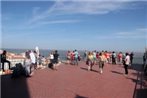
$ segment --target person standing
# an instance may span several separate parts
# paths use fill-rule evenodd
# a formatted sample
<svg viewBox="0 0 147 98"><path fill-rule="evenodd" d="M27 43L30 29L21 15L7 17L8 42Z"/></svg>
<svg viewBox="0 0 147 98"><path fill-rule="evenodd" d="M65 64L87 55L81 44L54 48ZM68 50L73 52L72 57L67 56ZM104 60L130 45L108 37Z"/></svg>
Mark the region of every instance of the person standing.
<svg viewBox="0 0 147 98"><path fill-rule="evenodd" d="M84 56L84 61L88 60L87 59L88 53L85 49Z"/></svg>
<svg viewBox="0 0 147 98"><path fill-rule="evenodd" d="M93 51L93 62L95 66L97 62L96 54L96 51L97 50Z"/></svg>
<svg viewBox="0 0 147 98"><path fill-rule="evenodd" d="M52 51L49 56L50 60L50 64L51 62L53 65L54 61L54 55Z"/></svg>
<svg viewBox="0 0 147 98"><path fill-rule="evenodd" d="M92 70L90 71L92 71L93 63L93 56L92 52L89 52L88 55L87 61L86 62L88 66L88 71Z"/></svg>
<svg viewBox="0 0 147 98"><path fill-rule="evenodd" d="M30 57L31 62L30 69L30 75L34 75L33 74L36 64L36 59L35 55L33 51L31 51L29 55Z"/></svg>
<svg viewBox="0 0 147 98"><path fill-rule="evenodd" d="M131 52L130 57L130 63L132 66L133 60L134 55L133 52Z"/></svg>
<svg viewBox="0 0 147 98"><path fill-rule="evenodd" d="M38 69L39 67L39 56L40 54L38 46L35 47L36 60L36 65Z"/></svg>
<svg viewBox="0 0 147 98"><path fill-rule="evenodd" d="M59 60L59 55L57 50L56 49L54 55L53 53L54 58L54 62L53 67L56 71L57 69L57 64L59 63L58 58Z"/></svg>
<svg viewBox="0 0 147 98"><path fill-rule="evenodd" d="M54 69L54 53L52 51L49 55L49 61L50 59L49 68Z"/></svg>
<svg viewBox="0 0 147 98"><path fill-rule="evenodd" d="M143 65L145 66L146 65L147 55L146 53L144 53L143 58Z"/></svg>
<svg viewBox="0 0 147 98"><path fill-rule="evenodd" d="M71 52L69 50L66 55L67 63L68 64L70 64L71 60Z"/></svg>
<svg viewBox="0 0 147 98"><path fill-rule="evenodd" d="M25 55L24 65L25 73L26 76L31 76L32 74L31 69L32 71L31 66L32 66L30 57L27 53L27 55ZM29 53L29 52L30 51L26 52Z"/></svg>
<svg viewBox="0 0 147 98"><path fill-rule="evenodd" d="M122 64L123 56L122 52L119 52L118 55L118 60L119 64Z"/></svg>
<svg viewBox="0 0 147 98"><path fill-rule="evenodd" d="M113 50L112 57L112 64L116 64L116 54Z"/></svg>
<svg viewBox="0 0 147 98"><path fill-rule="evenodd" d="M77 50L75 50L74 53L74 65L77 65L78 67L78 58L79 54Z"/></svg>
<svg viewBox="0 0 147 98"><path fill-rule="evenodd" d="M7 63L8 63L9 67L10 70L10 61L8 61L6 55L7 55L7 51L5 49L1 55L1 60L2 66L2 70L5 71L4 68L4 64Z"/></svg>
<svg viewBox="0 0 147 98"><path fill-rule="evenodd" d="M106 60L106 59L103 53L103 52L99 54L99 59L98 57L99 65L100 72L102 75L103 71L104 64Z"/></svg>
<svg viewBox="0 0 147 98"><path fill-rule="evenodd" d="M144 74L147 75L147 62L146 64L147 58L147 51L146 51L143 56L143 62Z"/></svg>
<svg viewBox="0 0 147 98"><path fill-rule="evenodd" d="M127 52L126 55L124 62L125 60L124 66L125 72L125 76L129 75L128 74L128 67L130 63L130 56Z"/></svg>

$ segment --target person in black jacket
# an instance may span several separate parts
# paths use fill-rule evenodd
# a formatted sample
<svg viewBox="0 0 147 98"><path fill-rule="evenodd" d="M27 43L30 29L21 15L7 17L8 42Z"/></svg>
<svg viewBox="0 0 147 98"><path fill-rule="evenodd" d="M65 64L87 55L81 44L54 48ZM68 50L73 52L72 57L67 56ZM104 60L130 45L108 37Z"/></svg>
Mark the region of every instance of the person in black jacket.
<svg viewBox="0 0 147 98"><path fill-rule="evenodd" d="M130 63L132 66L133 60L134 55L133 52L131 52L130 57Z"/></svg>
<svg viewBox="0 0 147 98"><path fill-rule="evenodd" d="M57 69L57 65L59 61L58 62L59 56L58 51L56 49L54 53L53 56L54 54L53 66L56 71Z"/></svg>
<svg viewBox="0 0 147 98"><path fill-rule="evenodd" d="M4 71L4 64L7 63L8 63L9 67L10 70L10 61L8 61L6 57L7 51L5 49L1 55L2 70Z"/></svg>

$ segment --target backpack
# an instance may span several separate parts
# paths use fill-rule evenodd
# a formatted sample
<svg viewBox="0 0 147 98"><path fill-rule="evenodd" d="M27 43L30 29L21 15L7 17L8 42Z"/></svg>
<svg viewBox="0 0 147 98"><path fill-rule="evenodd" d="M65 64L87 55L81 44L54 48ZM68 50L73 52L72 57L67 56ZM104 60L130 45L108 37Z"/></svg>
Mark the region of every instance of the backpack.
<svg viewBox="0 0 147 98"><path fill-rule="evenodd" d="M53 69L53 63L49 63L48 66L49 68Z"/></svg>
<svg viewBox="0 0 147 98"><path fill-rule="evenodd" d="M17 63L15 67L13 69L12 78L15 78L20 76L24 73L24 69L21 63Z"/></svg>

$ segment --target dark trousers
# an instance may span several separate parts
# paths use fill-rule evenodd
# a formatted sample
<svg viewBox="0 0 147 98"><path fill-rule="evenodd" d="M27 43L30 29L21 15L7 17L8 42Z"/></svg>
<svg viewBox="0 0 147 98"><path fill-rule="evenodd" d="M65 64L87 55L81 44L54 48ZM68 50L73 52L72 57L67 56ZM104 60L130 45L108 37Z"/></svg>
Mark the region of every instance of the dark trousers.
<svg viewBox="0 0 147 98"><path fill-rule="evenodd" d="M2 64L2 69L4 72L4 64L7 63L8 63L9 67L10 70L10 61L6 60L5 60L1 62Z"/></svg>
<svg viewBox="0 0 147 98"><path fill-rule="evenodd" d="M124 65L125 71L126 76L128 73L128 65L124 64L126 65Z"/></svg>
<svg viewBox="0 0 147 98"><path fill-rule="evenodd" d="M114 58L112 58L112 64L116 64L116 59Z"/></svg>
<svg viewBox="0 0 147 98"><path fill-rule="evenodd" d="M104 65L104 61L100 61L99 64L99 68L102 68L103 70Z"/></svg>
<svg viewBox="0 0 147 98"><path fill-rule="evenodd" d="M147 74L147 65L144 65L144 72L146 76Z"/></svg>
<svg viewBox="0 0 147 98"><path fill-rule="evenodd" d="M130 59L130 63L132 66L133 60L133 59Z"/></svg>

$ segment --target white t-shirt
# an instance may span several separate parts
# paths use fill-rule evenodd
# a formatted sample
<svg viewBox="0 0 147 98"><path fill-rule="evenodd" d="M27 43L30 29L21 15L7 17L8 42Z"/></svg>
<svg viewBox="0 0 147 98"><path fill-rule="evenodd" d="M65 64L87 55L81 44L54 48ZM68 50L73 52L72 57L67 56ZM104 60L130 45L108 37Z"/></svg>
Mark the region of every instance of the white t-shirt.
<svg viewBox="0 0 147 98"><path fill-rule="evenodd" d="M26 59L24 63L24 66L22 67L27 67L31 65L31 60L30 59Z"/></svg>
<svg viewBox="0 0 147 98"><path fill-rule="evenodd" d="M35 49L37 56L38 59L39 57L40 52L39 54L39 48L37 46Z"/></svg>
<svg viewBox="0 0 147 98"><path fill-rule="evenodd" d="M50 54L50 59L54 59L54 55L52 54Z"/></svg>
<svg viewBox="0 0 147 98"><path fill-rule="evenodd" d="M36 62L36 58L34 53L32 52L28 55L30 55L31 63L35 64Z"/></svg>
<svg viewBox="0 0 147 98"><path fill-rule="evenodd" d="M128 65L130 64L130 56L128 54L125 59L125 64Z"/></svg>

